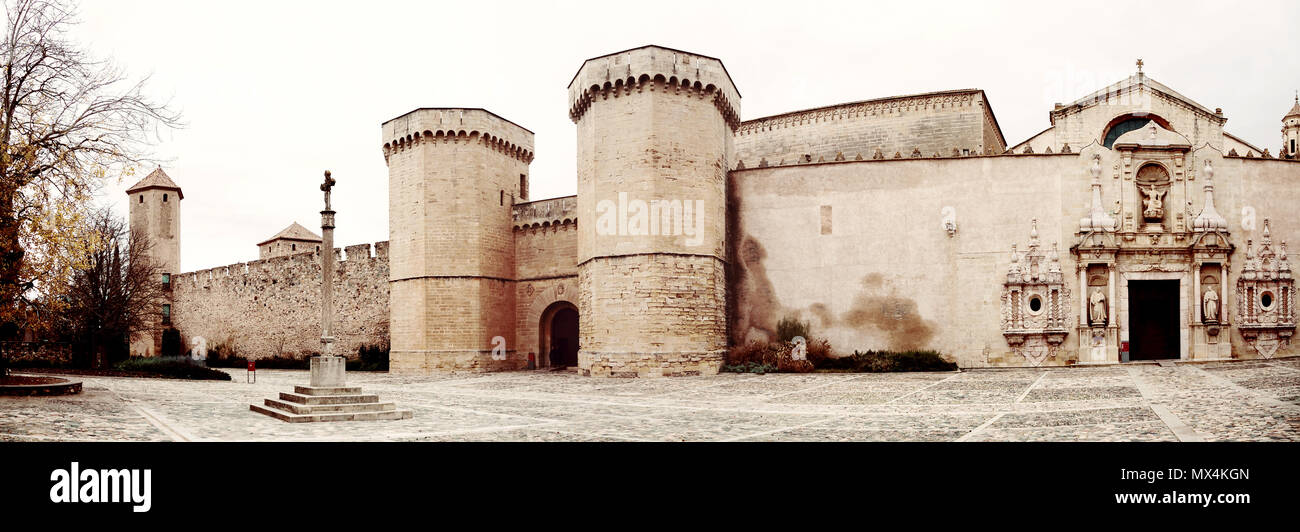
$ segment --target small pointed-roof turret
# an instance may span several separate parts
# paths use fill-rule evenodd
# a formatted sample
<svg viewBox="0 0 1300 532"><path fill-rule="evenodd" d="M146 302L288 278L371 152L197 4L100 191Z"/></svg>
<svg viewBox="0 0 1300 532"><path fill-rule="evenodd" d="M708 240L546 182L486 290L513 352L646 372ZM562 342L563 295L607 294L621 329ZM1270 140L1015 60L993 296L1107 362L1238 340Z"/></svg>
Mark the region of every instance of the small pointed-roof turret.
<svg viewBox="0 0 1300 532"><path fill-rule="evenodd" d="M183 200L183 194L181 188L165 173L160 166L144 178L131 187L126 190L127 194L148 189L159 189L172 190L176 191L179 198Z"/></svg>

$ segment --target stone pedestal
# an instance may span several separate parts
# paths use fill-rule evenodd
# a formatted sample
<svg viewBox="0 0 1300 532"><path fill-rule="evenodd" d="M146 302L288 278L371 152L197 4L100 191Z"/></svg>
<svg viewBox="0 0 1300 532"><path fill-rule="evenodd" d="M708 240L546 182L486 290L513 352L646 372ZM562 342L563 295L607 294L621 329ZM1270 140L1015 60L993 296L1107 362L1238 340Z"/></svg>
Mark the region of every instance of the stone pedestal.
<svg viewBox="0 0 1300 532"><path fill-rule="evenodd" d="M378 395L362 393L361 387L327 386L294 386L294 392L281 392L278 399L265 399L263 405L250 404L250 410L290 423L313 422L400 420L413 418L412 410L397 409L393 402L380 402Z"/></svg>
<svg viewBox="0 0 1300 532"><path fill-rule="evenodd" d="M346 358L339 356L321 356L310 357L310 386L315 387L341 387L345 385Z"/></svg>

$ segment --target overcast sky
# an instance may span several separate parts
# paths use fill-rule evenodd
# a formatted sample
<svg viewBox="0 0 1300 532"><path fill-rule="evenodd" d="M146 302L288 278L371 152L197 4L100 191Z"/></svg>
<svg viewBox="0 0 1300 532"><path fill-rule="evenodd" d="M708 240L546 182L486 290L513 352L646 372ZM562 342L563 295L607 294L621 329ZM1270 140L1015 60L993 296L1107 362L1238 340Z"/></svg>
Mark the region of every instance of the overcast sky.
<svg viewBox="0 0 1300 532"><path fill-rule="evenodd" d="M322 170L330 169L338 181L336 246L388 240L387 170L382 157L380 123L419 107L483 107L534 131L537 154L530 171L532 200L575 193L575 130L567 115L566 86L584 59L647 44L657 44L721 58L741 92L744 120L788 111L878 97L960 88L985 89L1009 145L1047 128L1052 103L1072 101L1132 73L1140 56L1147 74L1207 107L1225 110L1228 131L1274 153L1280 145L1280 121L1300 84L1300 19L1295 2L984 2L710 2L705 0L636 2L240 1L115 0L83 2L77 36L100 56L111 57L135 76L152 75L148 91L183 112L186 128L166 134L155 150L167 173L182 187L182 270L189 271L256 259L256 244L295 221L318 232ZM108 184L101 200L126 214L125 189L153 168L144 168L139 175Z"/></svg>

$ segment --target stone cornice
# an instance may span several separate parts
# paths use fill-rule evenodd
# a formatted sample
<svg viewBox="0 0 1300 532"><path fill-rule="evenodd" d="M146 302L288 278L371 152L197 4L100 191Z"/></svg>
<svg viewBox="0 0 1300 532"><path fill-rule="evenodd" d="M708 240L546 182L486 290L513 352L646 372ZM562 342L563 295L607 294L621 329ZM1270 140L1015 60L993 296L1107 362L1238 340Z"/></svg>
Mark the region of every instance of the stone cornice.
<svg viewBox="0 0 1300 532"><path fill-rule="evenodd" d="M657 46L648 46L586 60L569 85L569 114L572 121L578 122L596 100L629 94L634 90L669 91L673 93L711 99L731 129L735 130L740 124L740 95L721 61L710 57Z"/></svg>
<svg viewBox="0 0 1300 532"><path fill-rule="evenodd" d="M903 111L933 109L956 106L970 106L983 98L976 98L983 92L978 89L960 89L918 94L896 96L841 104L791 112L744 121L737 131L737 135L745 135L773 129L832 120L838 120L875 115L887 115ZM1001 135L995 119L992 123ZM986 105L986 115L992 114Z"/></svg>
<svg viewBox="0 0 1300 532"><path fill-rule="evenodd" d="M527 164L533 160L533 133L526 129L483 109L457 108L422 108L383 123L384 144L383 149L386 163L390 154L428 143L455 143L466 142L480 144L492 150Z"/></svg>
<svg viewBox="0 0 1300 532"><path fill-rule="evenodd" d="M515 204L512 210L512 219L515 230L556 227L577 223L577 196L560 197Z"/></svg>

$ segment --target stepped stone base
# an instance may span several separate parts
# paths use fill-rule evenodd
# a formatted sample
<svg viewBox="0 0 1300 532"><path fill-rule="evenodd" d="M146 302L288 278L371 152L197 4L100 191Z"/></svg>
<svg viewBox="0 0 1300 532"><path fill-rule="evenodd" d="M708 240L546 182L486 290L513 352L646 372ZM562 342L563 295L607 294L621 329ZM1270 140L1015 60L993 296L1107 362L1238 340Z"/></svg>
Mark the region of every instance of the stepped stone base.
<svg viewBox="0 0 1300 532"><path fill-rule="evenodd" d="M334 386L295 386L294 392L281 392L278 399L265 399L264 405L250 404L250 410L290 423L309 422L391 420L410 419L413 415L412 410L398 410L393 402L379 402L377 394L363 394L360 387Z"/></svg>

